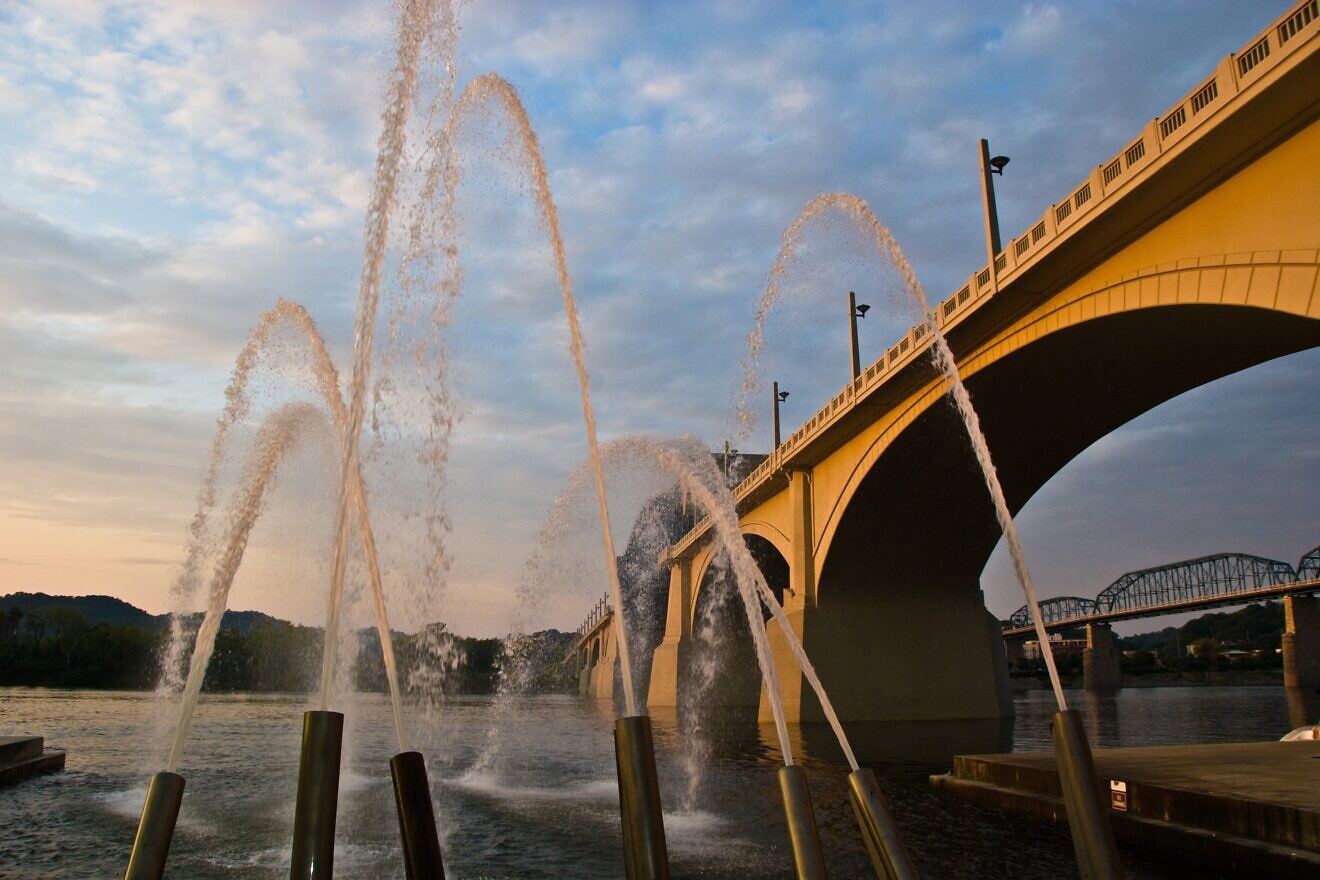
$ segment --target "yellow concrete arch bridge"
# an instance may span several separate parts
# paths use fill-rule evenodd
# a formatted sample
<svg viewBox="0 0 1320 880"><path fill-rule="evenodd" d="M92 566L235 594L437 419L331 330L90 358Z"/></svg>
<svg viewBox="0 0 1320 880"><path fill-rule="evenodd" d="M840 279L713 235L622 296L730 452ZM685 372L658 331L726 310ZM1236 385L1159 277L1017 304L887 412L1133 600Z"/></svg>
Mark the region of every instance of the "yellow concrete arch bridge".
<svg viewBox="0 0 1320 880"><path fill-rule="evenodd" d="M1204 81L1112 155L935 310L979 412L1009 504L1015 511L1074 456L1115 428L1186 390L1281 355L1320 345L1320 9L1307 0L1221 62ZM948 382L933 369L922 327L916 327L802 426L736 489L740 522L751 546L768 564L786 610L843 718L854 720L997 718L1011 713L999 622L984 609L978 578L1001 533L960 423L945 399ZM693 625L714 575L712 529L703 521L666 552L670 584L666 633L655 654L649 690L650 707L676 706L694 646ZM775 627L771 628L784 700L793 721L818 721L822 716ZM729 700L757 701L754 690Z"/></svg>

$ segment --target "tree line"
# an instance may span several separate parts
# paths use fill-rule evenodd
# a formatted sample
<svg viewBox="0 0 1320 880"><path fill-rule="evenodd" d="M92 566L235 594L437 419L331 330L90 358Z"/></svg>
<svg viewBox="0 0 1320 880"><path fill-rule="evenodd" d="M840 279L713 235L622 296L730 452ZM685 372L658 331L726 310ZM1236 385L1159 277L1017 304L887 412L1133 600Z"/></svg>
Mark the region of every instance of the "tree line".
<svg viewBox="0 0 1320 880"><path fill-rule="evenodd" d="M0 685L135 690L152 689L159 682L162 658L170 637L169 629L89 621L82 612L67 608L10 608L0 612ZM490 693L514 670L521 689L542 692L573 692L577 675L572 663L561 663L572 635L549 631L518 640L468 638L448 633L443 624L434 624L415 634L392 633L402 688L411 692ZM204 692L308 692L318 687L323 630L265 618L246 628L221 627L203 683ZM360 631L352 671L353 684L362 691L388 690L379 638L375 630ZM192 615L184 620L186 645L179 672L185 676L201 615Z"/></svg>
<svg viewBox="0 0 1320 880"><path fill-rule="evenodd" d="M1278 651L1284 626L1284 611L1280 600L1254 603L1233 611L1208 613L1179 626L1117 639L1118 647L1124 654L1119 661L1123 672L1138 675L1155 671L1192 672L1266 669L1282 668L1282 658ZM1082 655L1078 653L1057 653L1054 660L1061 675L1073 675L1082 673ZM1019 675L1044 675L1044 660L1020 658L1014 662L1013 673ZM1062 633L1065 639L1085 638L1084 628Z"/></svg>

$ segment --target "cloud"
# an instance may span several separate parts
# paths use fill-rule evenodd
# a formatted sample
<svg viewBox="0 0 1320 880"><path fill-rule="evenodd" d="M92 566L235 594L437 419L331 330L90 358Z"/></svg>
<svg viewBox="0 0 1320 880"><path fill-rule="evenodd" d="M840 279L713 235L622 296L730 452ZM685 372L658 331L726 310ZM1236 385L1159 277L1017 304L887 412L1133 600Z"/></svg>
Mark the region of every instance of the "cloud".
<svg viewBox="0 0 1320 880"><path fill-rule="evenodd" d="M921 5L482 3L462 7L458 84L494 69L517 84L541 139L566 239L602 435L695 432L717 447L732 433L731 412L753 310L786 225L814 194L843 188L865 196L902 243L934 298L953 292L985 258L973 154L978 136L1014 158L998 190L1004 231L1016 233L1268 21L1248 3L1167 6L1016 3ZM13 170L0 194L0 485L7 515L60 534L130 534L144 546L100 552L86 570L162 604L170 573L165 563L118 582L108 560L165 560L184 535L229 368L258 314L281 295L303 302L318 321L342 370L347 368L375 146L394 30L392 6L337 2L81 2L17 3L0 16L0 152ZM447 338L460 399L445 497L452 517L454 628L501 632L519 570L548 506L585 450L578 395L550 254L523 175L498 126L466 131L459 243L465 283ZM1102 585L1111 572L1276 529L1278 552L1316 524L1299 486L1315 483L1314 418L1298 396L1320 373L1315 357L1303 354L1182 398L1102 440L1037 495L1022 517L1045 594ZM784 305L771 319L763 375L792 387L789 430L841 387L848 359L838 303L848 288L874 304L888 301L882 265L834 237L787 282ZM901 324L875 309L862 328L865 356L879 355ZM992 609L1018 604L998 556L984 575ZM377 464L372 486L407 489L410 461ZM290 365L261 381L264 408L304 375ZM312 517L307 498L292 498L273 517ZM270 537L257 554L273 572L278 551ZM1239 480L1242 462L1265 462L1254 481ZM405 432L427 431L425 418L410 412ZM768 446L765 426L742 447ZM386 304L399 289L388 270ZM1261 429L1224 432L1224 421ZM309 463L297 478L321 479Z"/></svg>

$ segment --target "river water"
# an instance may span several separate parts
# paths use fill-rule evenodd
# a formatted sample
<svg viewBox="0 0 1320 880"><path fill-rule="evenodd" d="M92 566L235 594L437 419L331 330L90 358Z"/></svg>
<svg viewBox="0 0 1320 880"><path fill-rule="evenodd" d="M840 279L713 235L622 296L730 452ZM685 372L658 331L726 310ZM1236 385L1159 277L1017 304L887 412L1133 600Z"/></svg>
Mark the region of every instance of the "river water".
<svg viewBox="0 0 1320 880"><path fill-rule="evenodd" d="M449 876L457 878L622 877L610 717L576 698L543 696L505 713L489 698L467 697L449 703L428 758ZM107 877L122 875L152 762L144 745L161 707L150 694L0 688L0 735L35 734L68 753L66 771L0 790L0 878ZM952 753L1045 748L1053 699L1048 691L1024 691L1015 696L1016 719L1008 725L849 725L863 763L875 769L919 866L927 878L1076 877L1068 832L1037 820L966 804L932 791L927 776L948 770ZM287 876L301 718L310 696L208 695L201 701L181 770L188 782L167 876L182 878L270 878ZM692 744L676 733L671 719L656 718L657 752L674 877L792 877L775 774L779 759L773 731L725 717L710 745L694 795L688 798ZM1275 740L1294 725L1282 687L1129 688L1106 698L1071 691L1069 701L1083 711L1094 746ZM335 865L341 878L395 878L403 876L387 762L393 741L387 700L363 695L349 718ZM808 771L832 877L871 877L846 796L846 764L824 730L794 728L795 744ZM1131 878L1184 878L1187 867L1126 847L1122 853Z"/></svg>

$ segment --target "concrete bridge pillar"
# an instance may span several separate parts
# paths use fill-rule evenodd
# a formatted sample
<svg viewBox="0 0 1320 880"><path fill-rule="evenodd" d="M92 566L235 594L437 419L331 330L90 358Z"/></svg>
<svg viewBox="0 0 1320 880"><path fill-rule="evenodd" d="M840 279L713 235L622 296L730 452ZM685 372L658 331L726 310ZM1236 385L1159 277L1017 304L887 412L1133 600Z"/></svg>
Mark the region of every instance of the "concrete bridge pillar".
<svg viewBox="0 0 1320 880"><path fill-rule="evenodd" d="M1107 624L1090 624L1086 626L1087 644L1083 654L1084 688L1088 690L1111 690L1120 688L1122 684L1119 655L1111 626Z"/></svg>
<svg viewBox="0 0 1320 880"><path fill-rule="evenodd" d="M1006 659L1010 667L1017 661L1024 658L1025 655L1024 650L1025 638L1018 637L1004 639Z"/></svg>
<svg viewBox="0 0 1320 880"><path fill-rule="evenodd" d="M614 694L614 670L617 653L614 620L612 617L602 629L599 635L600 645L599 660L591 670L589 695L598 701L612 702Z"/></svg>
<svg viewBox="0 0 1320 880"><path fill-rule="evenodd" d="M1291 595L1284 598L1285 621L1285 631L1282 636L1282 650L1285 688L1320 688L1320 603L1315 596Z"/></svg>
<svg viewBox="0 0 1320 880"><path fill-rule="evenodd" d="M789 584L781 602L786 616L798 640L804 643L808 619L815 612L817 600L812 509L811 474L808 469L788 472L791 516L789 535L791 544L788 556ZM768 640L779 683L784 708L787 718L794 721L801 717L801 704L806 683L788 640L778 624L771 620L767 625ZM773 711L763 682L758 714L762 722L773 722Z"/></svg>
<svg viewBox="0 0 1320 880"><path fill-rule="evenodd" d="M670 570L670 582L666 623L663 640L654 651L647 700L647 708L676 708L678 704L678 681L691 646L692 603L693 599L692 560L685 558L671 558L667 560Z"/></svg>

